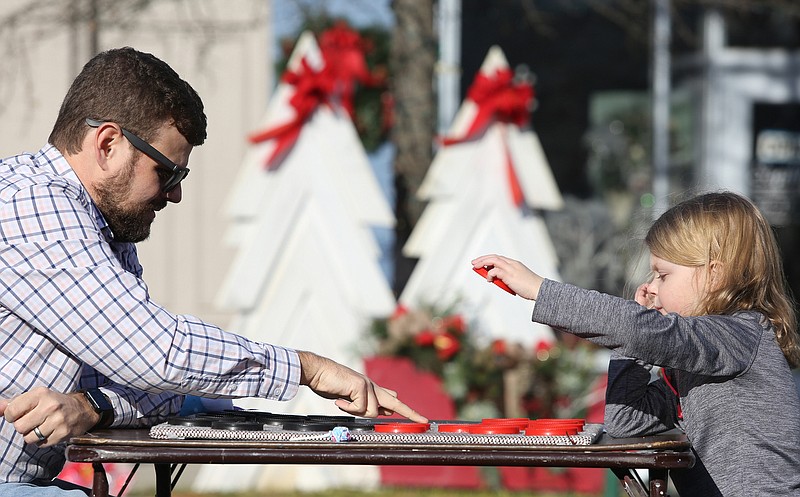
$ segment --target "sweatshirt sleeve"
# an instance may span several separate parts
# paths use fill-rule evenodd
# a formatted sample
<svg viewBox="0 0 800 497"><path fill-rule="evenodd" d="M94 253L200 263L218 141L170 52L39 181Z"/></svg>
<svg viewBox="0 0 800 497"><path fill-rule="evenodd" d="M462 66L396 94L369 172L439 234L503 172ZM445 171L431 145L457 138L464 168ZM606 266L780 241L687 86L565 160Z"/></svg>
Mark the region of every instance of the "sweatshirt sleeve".
<svg viewBox="0 0 800 497"><path fill-rule="evenodd" d="M746 371L753 362L762 330L760 320L764 319L760 314L753 312L724 315L685 317L673 313L666 315L632 301L550 280L544 280L533 313L532 320L561 329L625 356L638 359L650 364L678 369L692 373L713 376L736 376Z"/></svg>
<svg viewBox="0 0 800 497"><path fill-rule="evenodd" d="M625 437L644 436L665 431L675 427L677 423L677 400L674 394L670 392L662 379L652 380L651 367L641 361L612 353L608 371L608 384L606 392L606 402L604 419L605 427L609 434L615 437Z"/></svg>

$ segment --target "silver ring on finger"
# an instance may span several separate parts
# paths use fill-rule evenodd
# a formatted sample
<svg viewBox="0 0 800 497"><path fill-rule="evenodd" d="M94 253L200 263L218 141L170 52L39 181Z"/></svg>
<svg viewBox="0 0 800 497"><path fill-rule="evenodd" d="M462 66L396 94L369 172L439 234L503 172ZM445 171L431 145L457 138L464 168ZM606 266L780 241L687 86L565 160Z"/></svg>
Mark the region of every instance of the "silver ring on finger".
<svg viewBox="0 0 800 497"><path fill-rule="evenodd" d="M43 435L38 425L33 430L34 434L38 437L39 442L43 442L47 440L47 437Z"/></svg>

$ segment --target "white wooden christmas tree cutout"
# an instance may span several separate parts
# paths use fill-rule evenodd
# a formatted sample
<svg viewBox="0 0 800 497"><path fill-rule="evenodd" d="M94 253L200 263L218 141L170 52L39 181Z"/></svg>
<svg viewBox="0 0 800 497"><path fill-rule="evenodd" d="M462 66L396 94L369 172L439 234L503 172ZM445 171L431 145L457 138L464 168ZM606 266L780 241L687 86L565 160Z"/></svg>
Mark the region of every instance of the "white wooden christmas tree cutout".
<svg viewBox="0 0 800 497"><path fill-rule="evenodd" d="M530 323L531 303L507 293L483 280L471 270L470 259L488 253L499 253L519 260L547 278L559 279L557 256L539 211L561 209L563 202L535 132L530 127L492 118L476 136L440 147L419 190L419 195L429 202L403 250L405 256L420 258L400 297L400 303L408 307L427 305L449 306L455 303L488 339L505 339L531 345L554 339L551 328ZM447 137L465 137L482 109L480 104L467 98L460 107ZM482 65L479 76L490 80L501 72L511 71L499 47L492 47ZM511 164L519 190L516 198L512 191L509 170Z"/></svg>
<svg viewBox="0 0 800 497"><path fill-rule="evenodd" d="M373 228L391 228L394 224L394 214L374 175L349 114L333 101L318 106L303 120L294 141L282 151L278 161L268 163L278 147L276 139L262 141L250 147L225 208L233 224L224 237L239 250L217 296L217 304L236 313L230 329L255 340L314 351L359 371L364 370L357 343L372 319L390 314L397 303L379 264L380 248L372 233ZM292 487L314 490L345 485L374 485L378 479L377 471L364 468L328 470L323 467L304 467L288 473L281 469L275 477L292 478ZM309 414L342 414L331 401L320 397L303 388L296 398L286 403L250 399L235 402L238 406L270 411ZM297 88L284 80L275 88L260 129L273 129L292 122L298 116L290 102ZM325 63L312 33L302 34L288 63L287 72L320 71ZM202 491L232 488L227 484L220 484L219 474L204 466L194 485ZM263 468L237 468L236 481L251 489L262 480Z"/></svg>

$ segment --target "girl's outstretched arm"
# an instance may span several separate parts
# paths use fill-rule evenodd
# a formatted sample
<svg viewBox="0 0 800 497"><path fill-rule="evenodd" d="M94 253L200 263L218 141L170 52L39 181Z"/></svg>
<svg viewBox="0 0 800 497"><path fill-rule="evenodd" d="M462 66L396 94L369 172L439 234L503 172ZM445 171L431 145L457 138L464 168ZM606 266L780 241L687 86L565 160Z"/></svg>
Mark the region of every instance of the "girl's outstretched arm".
<svg viewBox="0 0 800 497"><path fill-rule="evenodd" d="M519 261L498 255L491 254L478 257L471 262L473 268L484 267L488 267L487 280L490 282L496 278L501 280L521 297L530 300L536 300L543 280L545 279L529 269Z"/></svg>

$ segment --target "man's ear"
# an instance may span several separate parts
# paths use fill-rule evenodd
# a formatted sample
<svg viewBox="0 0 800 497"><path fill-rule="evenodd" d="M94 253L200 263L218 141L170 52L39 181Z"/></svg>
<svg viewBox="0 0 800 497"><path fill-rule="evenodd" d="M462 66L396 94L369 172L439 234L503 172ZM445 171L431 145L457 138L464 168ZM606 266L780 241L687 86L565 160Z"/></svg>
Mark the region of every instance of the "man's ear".
<svg viewBox="0 0 800 497"><path fill-rule="evenodd" d="M103 123L95 130L94 138L90 143L93 145L95 153L97 165L103 170L107 172L111 167L110 161L115 156L122 153L121 147L124 140L120 127L113 123Z"/></svg>

